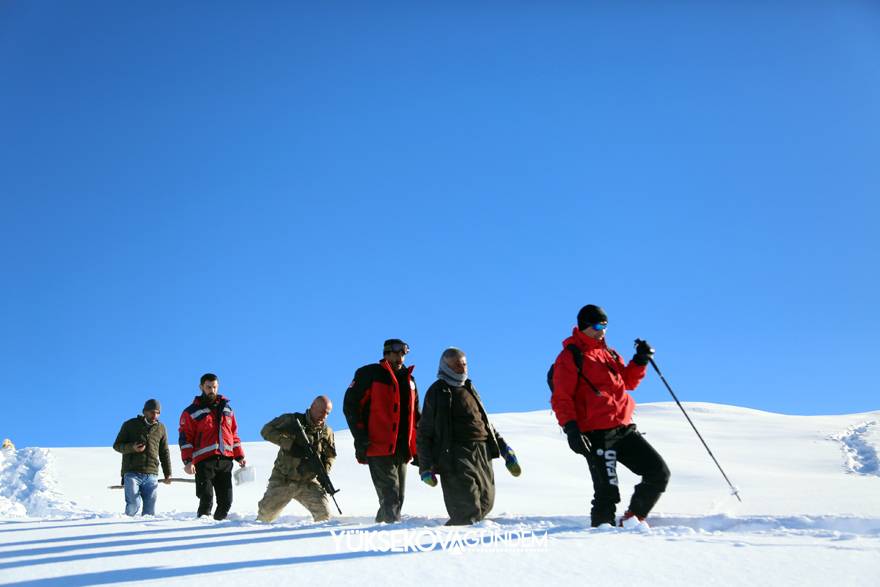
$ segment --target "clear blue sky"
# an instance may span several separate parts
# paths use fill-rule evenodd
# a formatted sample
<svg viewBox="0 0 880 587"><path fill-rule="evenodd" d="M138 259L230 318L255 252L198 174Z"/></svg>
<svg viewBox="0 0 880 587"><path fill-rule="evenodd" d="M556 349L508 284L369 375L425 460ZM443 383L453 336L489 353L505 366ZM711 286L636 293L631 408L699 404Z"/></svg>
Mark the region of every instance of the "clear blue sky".
<svg viewBox="0 0 880 587"><path fill-rule="evenodd" d="M545 374L584 303L602 304L610 314L609 343L629 357L635 336L654 344L658 363L682 400L718 402L792 414L847 413L877 409L880 102L880 9L875 2L614 2L261 2L132 3L7 0L0 4L0 277L2 333L0 340L0 434L21 446L110 445L122 420L138 413L146 398L157 397L174 440L178 415L196 393L199 375L216 371L236 410L243 440L258 440L260 426L279 413L303 409L314 395L325 392L337 403L330 424L343 428L342 396L356 367L379 359L384 338L405 338L422 392L435 378L439 353L450 344L468 352L473 378L491 412L548 409ZM668 393L653 373L634 394L639 402L669 400Z"/></svg>

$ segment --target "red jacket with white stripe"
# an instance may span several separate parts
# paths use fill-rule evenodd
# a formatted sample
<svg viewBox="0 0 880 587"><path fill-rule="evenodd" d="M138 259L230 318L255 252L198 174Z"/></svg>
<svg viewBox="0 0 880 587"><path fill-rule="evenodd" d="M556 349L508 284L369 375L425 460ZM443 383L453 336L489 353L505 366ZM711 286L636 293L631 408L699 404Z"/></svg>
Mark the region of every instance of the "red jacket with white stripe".
<svg viewBox="0 0 880 587"><path fill-rule="evenodd" d="M211 404L203 394L195 398L192 404L185 409L181 415L179 425L179 443L182 459L185 464L191 462L195 464L212 456L224 456L239 460L245 457L237 430L237 424L234 413L226 397L218 394Z"/></svg>
<svg viewBox="0 0 880 587"><path fill-rule="evenodd" d="M576 421L581 432L609 429L630 424L635 402L627 390L634 390L645 376L646 368L631 361L627 365L616 352L608 347L605 341L590 338L575 327L572 336L563 341L563 350L558 356L554 365L551 405L561 427L570 421ZM564 347L574 344L583 356L582 375L592 383L596 390L580 377L572 353Z"/></svg>

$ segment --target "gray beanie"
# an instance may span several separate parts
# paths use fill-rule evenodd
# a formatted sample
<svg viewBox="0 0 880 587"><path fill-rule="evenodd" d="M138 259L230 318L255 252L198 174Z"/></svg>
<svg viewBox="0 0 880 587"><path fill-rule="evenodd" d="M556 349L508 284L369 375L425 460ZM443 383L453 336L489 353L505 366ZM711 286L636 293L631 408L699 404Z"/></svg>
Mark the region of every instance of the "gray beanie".
<svg viewBox="0 0 880 587"><path fill-rule="evenodd" d="M161 412L161 406L159 401L155 399L149 399L144 403L143 411L153 411L153 410Z"/></svg>

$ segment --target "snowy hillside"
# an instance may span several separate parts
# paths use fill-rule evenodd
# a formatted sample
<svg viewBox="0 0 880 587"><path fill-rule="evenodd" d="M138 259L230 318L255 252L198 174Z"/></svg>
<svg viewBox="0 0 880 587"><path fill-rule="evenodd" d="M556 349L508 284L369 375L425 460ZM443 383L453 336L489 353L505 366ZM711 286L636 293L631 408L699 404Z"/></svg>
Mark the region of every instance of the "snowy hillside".
<svg viewBox="0 0 880 587"><path fill-rule="evenodd" d="M87 585L152 581L158 584L246 580L255 585L324 579L332 572L333 582L384 582L391 567L398 582L426 582L439 585L480 581L515 584L622 581L628 584L873 585L880 570L880 412L839 416L787 416L712 404L685 405L744 500L738 503L674 403L640 405L635 420L672 469L671 484L650 518L652 529L646 532L590 530L588 516L591 487L584 460L570 452L549 411L493 415L494 424L519 454L525 472L515 479L496 460L497 500L491 518L473 528L446 528L441 492L419 482L415 467L410 469L402 524L379 527L371 521L378 503L366 467L355 464L348 431L337 432L339 456L332 475L344 515L316 525L294 501L274 525L255 523L256 504L263 492L277 448L267 443L244 443L249 462L257 467L257 482L236 487L232 515L225 522L193 518L196 501L193 484L160 485L156 518L122 517L123 493L106 487L119 482L120 456L109 448L17 449L0 452L0 585ZM620 466L622 492L627 498L636 479ZM184 476L176 447L171 447L176 476Z"/></svg>

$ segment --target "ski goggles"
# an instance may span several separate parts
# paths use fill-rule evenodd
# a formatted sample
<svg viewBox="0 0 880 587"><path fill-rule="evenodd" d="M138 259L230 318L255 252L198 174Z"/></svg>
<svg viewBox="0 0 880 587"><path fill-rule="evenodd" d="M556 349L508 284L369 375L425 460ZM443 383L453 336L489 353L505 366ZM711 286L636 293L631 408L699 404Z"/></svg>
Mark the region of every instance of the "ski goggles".
<svg viewBox="0 0 880 587"><path fill-rule="evenodd" d="M391 352L407 354L409 352L409 348L407 344L403 343L394 343L385 347L384 352Z"/></svg>
<svg viewBox="0 0 880 587"><path fill-rule="evenodd" d="M598 323L591 325L591 328L598 331L602 331L606 329L608 325L607 323Z"/></svg>

